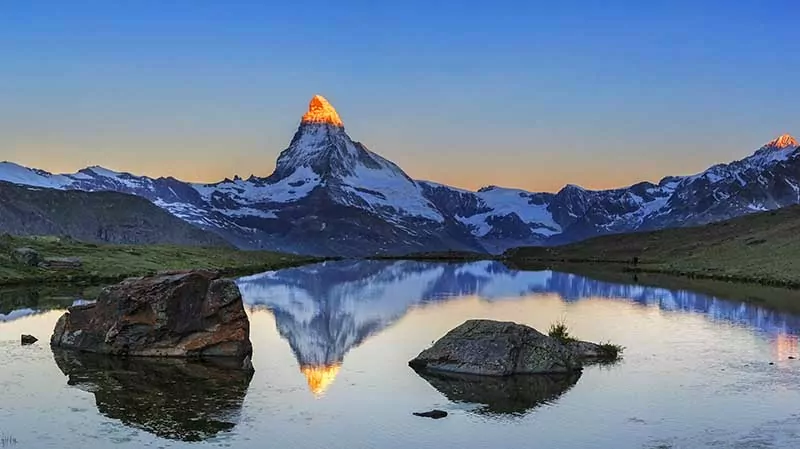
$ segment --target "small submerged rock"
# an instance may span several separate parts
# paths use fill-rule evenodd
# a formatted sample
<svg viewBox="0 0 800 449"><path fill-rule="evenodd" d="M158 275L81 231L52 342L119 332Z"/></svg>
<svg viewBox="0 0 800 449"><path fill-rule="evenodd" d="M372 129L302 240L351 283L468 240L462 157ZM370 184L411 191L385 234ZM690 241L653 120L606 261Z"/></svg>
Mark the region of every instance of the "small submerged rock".
<svg viewBox="0 0 800 449"><path fill-rule="evenodd" d="M434 419L439 419L447 417L448 413L444 411L436 409L431 411L425 412L414 412L413 414L414 416L423 417Z"/></svg>
<svg viewBox="0 0 800 449"><path fill-rule="evenodd" d="M26 334L22 334L21 337L21 345L30 345L35 343L39 340L37 338L31 335Z"/></svg>
<svg viewBox="0 0 800 449"><path fill-rule="evenodd" d="M239 290L233 281L221 278L215 271L196 271L167 273L154 276L129 279L103 290L95 303L73 306L58 320L51 341L52 346L96 353L115 355L170 357L236 357L244 362L240 365L245 369L252 369L249 360L252 350L249 334L250 327Z"/></svg>

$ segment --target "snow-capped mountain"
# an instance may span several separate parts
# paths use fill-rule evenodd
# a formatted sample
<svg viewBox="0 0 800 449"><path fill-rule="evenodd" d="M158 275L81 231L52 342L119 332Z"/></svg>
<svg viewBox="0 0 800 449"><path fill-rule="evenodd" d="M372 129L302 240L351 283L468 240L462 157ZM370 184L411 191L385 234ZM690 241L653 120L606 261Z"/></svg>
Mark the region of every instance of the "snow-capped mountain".
<svg viewBox="0 0 800 449"><path fill-rule="evenodd" d="M716 165L697 175L664 177L658 184L643 182L624 188L594 191L569 184L557 193L533 193L489 186L475 193L423 181L427 195L441 210L445 210L466 225L488 251L499 252L510 247L524 245L550 245L567 243L598 235L706 224L750 213L774 209L800 203L800 145L791 135L784 135L766 144L749 157L727 164Z"/></svg>
<svg viewBox="0 0 800 449"><path fill-rule="evenodd" d="M356 255L454 249L482 251L482 247L469 231L452 218L444 216L424 195L423 187L395 165L349 137L335 109L322 96L314 96L289 147L280 154L273 174L265 178L256 177L227 179L215 184L190 184L171 178L153 178L112 171L99 167L90 167L73 174L56 175L6 162L0 164L0 180L46 188L97 191L111 190L143 196L174 215L202 228L214 231L242 248L279 250L298 253L332 255Z"/></svg>
<svg viewBox="0 0 800 449"><path fill-rule="evenodd" d="M277 250L309 254L355 256L449 250L500 252L513 246L561 244L603 234L702 224L750 213L800 203L800 163L797 140L787 134L771 141L746 159L715 166L694 176L666 177L657 184L643 182L624 188L594 191L570 184L556 193L540 193L490 186L474 192L425 181L412 180L402 169L349 137L337 112L324 97L314 96L288 148L281 152L271 176L227 179L215 184L191 184L172 178L150 178L93 166L71 174L54 174L6 162L0 163L0 180L43 188L122 192L142 196L178 217L220 235L241 248Z"/></svg>

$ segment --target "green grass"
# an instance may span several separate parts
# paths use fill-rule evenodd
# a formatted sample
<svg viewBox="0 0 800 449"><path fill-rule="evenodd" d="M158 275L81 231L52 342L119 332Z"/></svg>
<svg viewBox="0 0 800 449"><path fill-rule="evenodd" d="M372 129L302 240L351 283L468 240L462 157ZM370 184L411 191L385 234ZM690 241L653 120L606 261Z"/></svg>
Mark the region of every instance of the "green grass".
<svg viewBox="0 0 800 449"><path fill-rule="evenodd" d="M620 265L620 270L650 273L661 273L699 278L733 281L753 282L762 284L800 288L800 206L792 206L783 209L755 214L698 227L667 229L669 230L603 236L572 244L555 247L528 247L509 250L504 257L518 266L540 262L581 263L600 263ZM632 265L634 256L638 258L638 264Z"/></svg>
<svg viewBox="0 0 800 449"><path fill-rule="evenodd" d="M548 336L557 340L563 344L579 341L571 335L570 335L567 324L564 320L557 321L559 322L552 323L548 331Z"/></svg>
<svg viewBox="0 0 800 449"><path fill-rule="evenodd" d="M598 343L600 356L596 362L602 364L611 364L615 363L621 359L624 348L623 346L607 342ZM571 334L564 318L551 324L548 332L548 336L558 341L564 345L581 341Z"/></svg>
<svg viewBox="0 0 800 449"><path fill-rule="evenodd" d="M625 348L623 346L611 343L612 342L600 342L599 345L603 360L611 360L615 361L620 359L623 352Z"/></svg>
<svg viewBox="0 0 800 449"><path fill-rule="evenodd" d="M14 237L6 235L0 237L0 285L29 284L53 282L66 282L92 284L119 280L126 277L150 274L167 270L202 269L214 269L230 274L237 274L278 269L318 261L322 259L263 251L247 251L218 247L192 247L165 245L113 245L86 243L52 237ZM79 257L83 263L81 269L65 270L55 270L24 266L12 260L11 253L18 247L29 247L38 251L42 257Z"/></svg>

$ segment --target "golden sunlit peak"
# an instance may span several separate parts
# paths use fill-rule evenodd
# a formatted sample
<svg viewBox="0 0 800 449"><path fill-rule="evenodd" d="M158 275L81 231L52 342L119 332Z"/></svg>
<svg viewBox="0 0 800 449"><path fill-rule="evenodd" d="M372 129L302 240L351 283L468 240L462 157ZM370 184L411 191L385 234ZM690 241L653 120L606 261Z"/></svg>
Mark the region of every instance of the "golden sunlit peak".
<svg viewBox="0 0 800 449"><path fill-rule="evenodd" d="M321 397L334 381L342 365L338 364L314 366L311 365L301 366L301 372L305 375L309 387L311 391L317 398Z"/></svg>
<svg viewBox="0 0 800 449"><path fill-rule="evenodd" d="M796 147L800 145L796 139L792 135L788 134L784 134L766 144L766 146L781 149L792 147Z"/></svg>
<svg viewBox="0 0 800 449"><path fill-rule="evenodd" d="M335 109L327 100L327 99L320 95L315 95L311 100L309 104L309 108L307 113L303 115L301 122L304 123L322 123L331 124L336 126L343 127L343 123Z"/></svg>

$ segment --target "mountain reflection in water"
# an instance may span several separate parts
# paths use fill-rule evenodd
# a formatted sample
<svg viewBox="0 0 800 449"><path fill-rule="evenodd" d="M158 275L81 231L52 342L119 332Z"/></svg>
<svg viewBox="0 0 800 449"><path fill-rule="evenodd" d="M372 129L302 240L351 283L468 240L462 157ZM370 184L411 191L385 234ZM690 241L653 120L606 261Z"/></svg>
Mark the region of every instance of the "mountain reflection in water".
<svg viewBox="0 0 800 449"><path fill-rule="evenodd" d="M288 342L312 392L320 397L334 380L347 353L373 335L393 324L413 308L466 296L476 296L486 301L512 300L533 295L555 294L568 303L597 297L628 301L667 311L682 311L704 315L713 320L720 320L748 326L771 334L785 346L796 343L796 335L800 329L800 317L745 303L730 301L689 291L601 281L575 274L547 271L518 271L494 260L458 264L433 262L348 260L324 263L264 273L241 278L237 281L246 303L254 308L266 308L274 314L279 334Z"/></svg>
<svg viewBox="0 0 800 449"><path fill-rule="evenodd" d="M98 411L109 418L120 420L125 425L138 428L163 438L187 441L201 441L211 438L220 432L229 431L235 426L253 373L237 369L241 362L223 360L191 361L187 360L115 357L75 352L54 348L53 353L56 363L61 371L68 376L67 384L90 392L94 395Z"/></svg>

